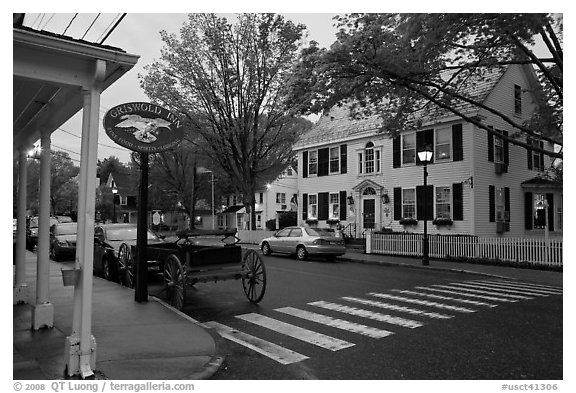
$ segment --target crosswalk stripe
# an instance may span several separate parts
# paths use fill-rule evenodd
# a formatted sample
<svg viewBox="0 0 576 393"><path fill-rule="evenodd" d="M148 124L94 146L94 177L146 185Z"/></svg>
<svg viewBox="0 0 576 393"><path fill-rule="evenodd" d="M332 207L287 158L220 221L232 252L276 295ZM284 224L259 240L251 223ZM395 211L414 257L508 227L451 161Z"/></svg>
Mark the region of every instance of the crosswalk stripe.
<svg viewBox="0 0 576 393"><path fill-rule="evenodd" d="M544 284L540 284L528 282L511 280L495 279L485 279L484 281L503 283L517 285L521 285L527 287L540 288L545 289L562 291L564 289L560 286L557 286Z"/></svg>
<svg viewBox="0 0 576 393"><path fill-rule="evenodd" d="M408 313L413 315L424 316L436 319L450 319L454 316L442 314L434 312L429 312L421 310L377 301L359 298L353 297L342 297L341 299L352 302L360 303L361 304L381 308L396 311Z"/></svg>
<svg viewBox="0 0 576 393"><path fill-rule="evenodd" d="M553 287L541 286L539 285L535 286L531 284L527 284L523 283L502 281L490 280L473 280L476 282L480 282L486 284L515 288L540 292L544 293L555 294L562 294L563 290L559 288Z"/></svg>
<svg viewBox="0 0 576 393"><path fill-rule="evenodd" d="M500 298L492 296L481 295L457 291L442 289L426 287L422 287L418 286L419 287L414 287L417 289L436 292L469 297L483 299L492 301L507 302L513 303L518 301L516 300Z"/></svg>
<svg viewBox="0 0 576 393"><path fill-rule="evenodd" d="M248 314L238 315L235 317L283 334L318 346L332 351L336 351L356 345L352 343L312 331L290 324L262 315L254 313L250 313Z"/></svg>
<svg viewBox="0 0 576 393"><path fill-rule="evenodd" d="M370 293L370 295L381 298L389 299L390 300L394 300L411 303L421 305L439 308L454 311L467 313L471 313L477 311L475 310L463 307L459 307L440 303L423 300L404 297L380 293Z"/></svg>
<svg viewBox="0 0 576 393"><path fill-rule="evenodd" d="M492 308L498 306L496 305L479 301L451 297L426 293L407 290L392 289L392 291L400 293L426 297L434 299L446 300L451 301L462 303L482 306L486 306Z"/></svg>
<svg viewBox="0 0 576 393"><path fill-rule="evenodd" d="M408 328L414 328L423 326L423 323L416 321L384 314L363 309L322 301L316 301L307 304L314 306L330 310L344 313L369 319L396 325Z"/></svg>
<svg viewBox="0 0 576 393"><path fill-rule="evenodd" d="M284 365L296 363L309 358L309 357L267 341L239 331L217 322L212 321L204 323L207 326L213 328L224 338L251 349L275 361Z"/></svg>
<svg viewBox="0 0 576 393"><path fill-rule="evenodd" d="M379 339L393 334L393 332L375 328L360 324L335 318L329 316L311 312L291 307L285 307L274 310L276 311L290 315L321 324L339 329L348 331L373 338Z"/></svg>
<svg viewBox="0 0 576 393"><path fill-rule="evenodd" d="M525 296L499 293L496 293L493 291L482 290L469 288L464 286L459 283L452 283L449 285L432 285L438 287L461 290L470 292L475 293L492 295L496 295L500 297L516 299L523 300L529 300L534 298Z"/></svg>
<svg viewBox="0 0 576 393"><path fill-rule="evenodd" d="M522 295L542 297L546 297L550 294L541 293L531 290L520 290L516 288L512 289L508 287L496 286L496 287L490 284L482 283L477 283L468 282L464 283L459 284L461 285L476 288L494 291Z"/></svg>

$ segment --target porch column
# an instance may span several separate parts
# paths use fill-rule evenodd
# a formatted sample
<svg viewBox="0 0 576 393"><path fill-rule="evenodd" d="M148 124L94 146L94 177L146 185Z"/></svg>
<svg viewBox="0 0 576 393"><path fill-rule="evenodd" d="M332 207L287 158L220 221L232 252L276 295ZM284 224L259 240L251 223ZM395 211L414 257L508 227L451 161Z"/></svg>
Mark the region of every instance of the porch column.
<svg viewBox="0 0 576 393"><path fill-rule="evenodd" d="M83 87L83 112L81 146L81 160L78 196L77 244L75 262L75 268L80 271L79 281L74 289L74 300L72 334L66 338L65 349L66 372L68 376L79 375L83 378L92 377L96 361L96 339L91 335L92 312L93 257L94 237L95 202L97 152L98 146L99 113L101 89L99 83L105 75L105 61L97 60L95 64L94 82L92 86Z"/></svg>
<svg viewBox="0 0 576 393"><path fill-rule="evenodd" d="M35 331L41 328L49 328L53 327L54 315L54 308L49 299L49 279L50 263L49 254L50 198L50 185L51 147L50 132L43 130L41 134L40 175L40 192L39 205L38 228L37 259L37 275L36 302L33 308L32 319L32 327Z"/></svg>
<svg viewBox="0 0 576 393"><path fill-rule="evenodd" d="M18 190L17 213L17 227L15 257L15 278L13 290L13 304L27 304L28 290L26 279L26 251L25 247L26 235L26 211L27 189L27 147L23 146L19 150L18 165L19 163Z"/></svg>

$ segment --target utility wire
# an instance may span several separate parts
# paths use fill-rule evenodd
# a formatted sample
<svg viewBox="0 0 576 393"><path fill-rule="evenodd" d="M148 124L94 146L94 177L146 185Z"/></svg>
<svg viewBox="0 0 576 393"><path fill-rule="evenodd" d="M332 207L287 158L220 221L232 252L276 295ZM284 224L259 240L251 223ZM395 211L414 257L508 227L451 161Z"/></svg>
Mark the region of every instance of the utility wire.
<svg viewBox="0 0 576 393"><path fill-rule="evenodd" d="M75 19L78 15L78 13L76 13L72 18L68 25L62 34L63 35L65 35L68 29L71 25Z"/></svg>
<svg viewBox="0 0 576 393"><path fill-rule="evenodd" d="M127 149L115 146L113 146L101 143L98 143L98 145L102 146L119 150L123 151L127 150ZM75 134L69 131L67 131L61 128L58 128L58 130L75 137L81 139L81 136Z"/></svg>
<svg viewBox="0 0 576 393"><path fill-rule="evenodd" d="M41 29L42 30L44 30L49 23L55 15L55 13L53 13L48 20Z"/></svg>
<svg viewBox="0 0 576 393"><path fill-rule="evenodd" d="M108 32L104 38L99 42L99 44L103 44L103 43L116 28L126 15L126 13L123 13L122 15L114 25Z"/></svg>
<svg viewBox="0 0 576 393"><path fill-rule="evenodd" d="M85 37L92 27L101 14L102 13L98 13L97 15L90 25L87 29L83 36L80 38L82 39L86 38Z"/></svg>

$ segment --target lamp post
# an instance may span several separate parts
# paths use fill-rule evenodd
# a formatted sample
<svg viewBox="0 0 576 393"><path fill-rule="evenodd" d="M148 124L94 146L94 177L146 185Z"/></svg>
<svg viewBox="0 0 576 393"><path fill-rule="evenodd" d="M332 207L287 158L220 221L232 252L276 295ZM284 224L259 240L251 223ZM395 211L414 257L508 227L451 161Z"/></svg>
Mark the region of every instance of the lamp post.
<svg viewBox="0 0 576 393"><path fill-rule="evenodd" d="M198 167L197 169L197 173L201 174L202 173L210 173L211 175L211 196L212 200L211 204L212 216L212 228L214 231L215 227L215 222L214 201L214 174L212 170L209 170L203 167Z"/></svg>
<svg viewBox="0 0 576 393"><path fill-rule="evenodd" d="M112 222L115 223L117 223L116 212L116 207L115 209L116 203L116 195L118 192L118 190L115 185L114 185L112 189L113 197L113 218Z"/></svg>
<svg viewBox="0 0 576 393"><path fill-rule="evenodd" d="M422 265L429 265L429 243L427 231L427 178L428 174L427 169L427 164L432 160L433 151L429 147L425 147L424 150L418 152L418 156L419 160L423 163L424 167L424 194L423 192L424 201L423 205L424 209L424 229L422 243Z"/></svg>

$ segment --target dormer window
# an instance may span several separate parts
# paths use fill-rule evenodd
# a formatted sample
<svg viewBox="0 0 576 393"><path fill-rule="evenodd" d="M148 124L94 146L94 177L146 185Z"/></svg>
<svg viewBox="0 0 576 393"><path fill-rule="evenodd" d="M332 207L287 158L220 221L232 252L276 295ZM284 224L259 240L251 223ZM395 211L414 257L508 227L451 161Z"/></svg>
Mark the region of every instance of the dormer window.
<svg viewBox="0 0 576 393"><path fill-rule="evenodd" d="M522 113L522 90L520 86L518 85L514 85L514 111L515 115L521 115Z"/></svg>

